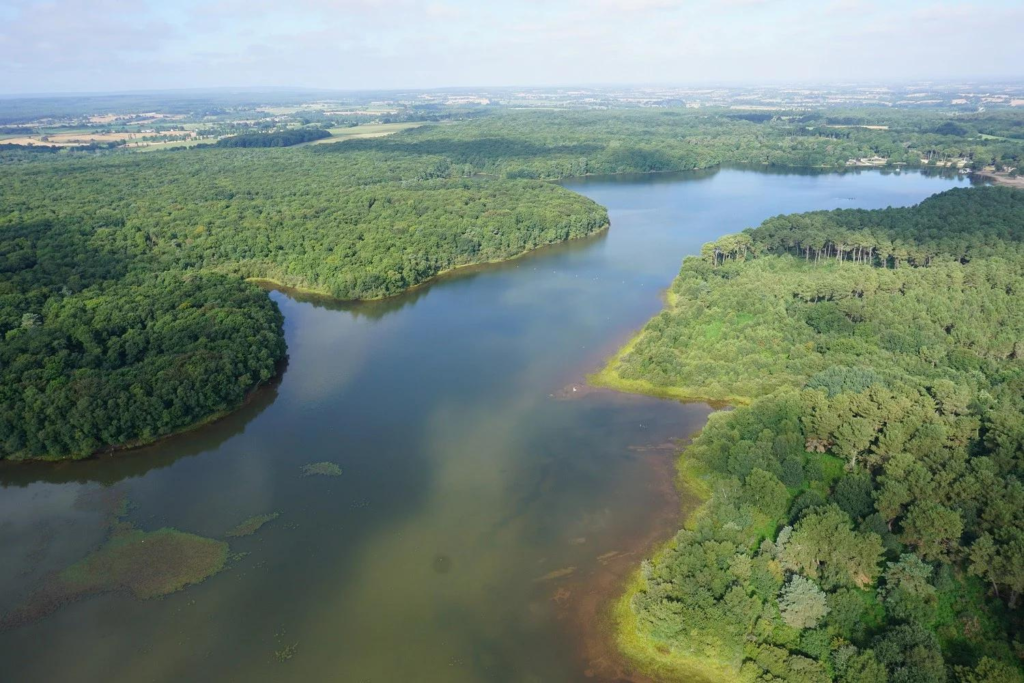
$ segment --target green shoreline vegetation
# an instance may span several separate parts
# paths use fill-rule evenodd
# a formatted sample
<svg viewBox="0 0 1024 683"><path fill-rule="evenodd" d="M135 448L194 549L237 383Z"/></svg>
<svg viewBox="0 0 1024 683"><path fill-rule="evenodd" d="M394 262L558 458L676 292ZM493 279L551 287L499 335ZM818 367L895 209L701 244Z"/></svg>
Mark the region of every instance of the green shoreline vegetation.
<svg viewBox="0 0 1024 683"><path fill-rule="evenodd" d="M443 125L420 126L385 137L279 149L229 146L185 148L141 155L125 151L38 153L22 150L0 151L0 336L0 459L78 458L175 434L237 407L252 390L268 381L285 352L280 311L248 278L357 301L390 297L464 266L507 260L543 246L592 235L609 225L605 209L576 193L542 181L591 174L690 170L734 162L773 166L843 168L849 159L882 155L891 164L1016 163L1024 147L1011 116L999 113L959 116L953 127L944 113L880 112L802 113L770 115L668 109L653 111L565 112L501 112ZM299 134L295 131L255 133L245 145L284 144Z"/></svg>
<svg viewBox="0 0 1024 683"><path fill-rule="evenodd" d="M548 247L555 246L569 240L561 240L530 247L519 253L503 258L454 265L438 272L415 284L409 286L396 294L386 294L348 299L332 295L329 290L313 288L309 286L290 285L282 281L266 277L248 277L246 281L273 289L285 289L292 292L326 298L339 302L377 302L411 293L434 284L443 279L471 269L497 265L519 260L527 256L533 255ZM599 235L610 228L610 223L581 237L569 238L575 240Z"/></svg>
<svg viewBox="0 0 1024 683"><path fill-rule="evenodd" d="M680 484L702 492L705 502L673 539L644 562L613 609L618 647L647 674L666 680L901 682L1018 682L1024 680L1019 603L1024 584L1024 289L1024 194L1006 187L949 190L910 208L817 212L771 218L755 229L721 238L685 260L665 308L594 379L611 386L743 403L733 410L712 415L703 431L679 457Z"/></svg>

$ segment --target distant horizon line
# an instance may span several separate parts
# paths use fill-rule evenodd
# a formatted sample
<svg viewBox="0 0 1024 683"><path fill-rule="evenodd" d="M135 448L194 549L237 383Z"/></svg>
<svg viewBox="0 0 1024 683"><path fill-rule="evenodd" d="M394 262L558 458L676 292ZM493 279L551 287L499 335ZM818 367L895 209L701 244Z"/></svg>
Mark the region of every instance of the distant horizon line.
<svg viewBox="0 0 1024 683"><path fill-rule="evenodd" d="M295 85L291 86L271 85L236 85L99 90L72 90L0 92L0 99L18 99L80 97L106 97L140 95L179 94L258 93L265 92L288 93L343 93L350 94L373 93L441 92L493 90L502 91L519 89L542 90L631 88L635 89L654 88L723 89L818 87L844 88L883 87L907 87L975 85L1024 86L1024 76L1004 77L984 77L948 79L930 78L879 80L871 79L858 80L848 79L834 81L798 80L759 81L643 82L568 83L547 85L527 84L497 85L468 85L356 88Z"/></svg>

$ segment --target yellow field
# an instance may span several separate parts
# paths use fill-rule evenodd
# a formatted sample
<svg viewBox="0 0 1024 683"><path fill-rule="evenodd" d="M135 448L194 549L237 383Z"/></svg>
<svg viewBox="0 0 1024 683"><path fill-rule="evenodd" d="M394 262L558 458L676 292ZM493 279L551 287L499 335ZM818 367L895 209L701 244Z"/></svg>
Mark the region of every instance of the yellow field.
<svg viewBox="0 0 1024 683"><path fill-rule="evenodd" d="M372 138L387 136L401 131L428 125L421 122L402 123L365 124L360 126L334 128L328 129L333 137L316 140L313 144L320 144L343 141L349 139Z"/></svg>
<svg viewBox="0 0 1024 683"><path fill-rule="evenodd" d="M187 135L194 136L194 131L176 130L157 133L99 133L83 132L55 133L44 135L30 135L9 137L2 140L3 144L13 144L31 146L66 147L80 146L95 143L126 142L128 147L170 144L144 140L142 138L155 136L164 137ZM182 143L192 141L176 141Z"/></svg>

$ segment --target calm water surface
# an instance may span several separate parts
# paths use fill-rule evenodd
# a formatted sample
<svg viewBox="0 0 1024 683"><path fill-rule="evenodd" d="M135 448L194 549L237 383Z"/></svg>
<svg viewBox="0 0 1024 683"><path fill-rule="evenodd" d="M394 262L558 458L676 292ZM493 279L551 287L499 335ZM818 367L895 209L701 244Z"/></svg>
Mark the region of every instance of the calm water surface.
<svg viewBox="0 0 1024 683"><path fill-rule="evenodd" d="M783 174L727 170L708 173L580 180L565 184L609 207L613 227L605 235L457 277L382 304L346 306L271 294L284 311L290 360L280 381L224 421L147 449L84 463L0 468L0 612L12 609L49 573L75 562L104 541L107 519L80 502L104 486L128 496L131 522L148 531L166 526L216 538L252 515L279 511L280 517L251 537L231 540L232 553L248 553L205 582L155 601L113 593L81 600L29 625L0 633L0 679L7 681L572 681L584 677L573 603L616 553L635 547L653 525L672 455L665 443L698 430L711 408L600 392L566 400L552 395L580 379L662 306L659 298L686 254L697 253L702 243L781 213L825 208L902 206L966 181L911 173ZM302 465L328 459L344 468L341 477L303 477ZM294 644L294 656L282 662L274 653Z"/></svg>

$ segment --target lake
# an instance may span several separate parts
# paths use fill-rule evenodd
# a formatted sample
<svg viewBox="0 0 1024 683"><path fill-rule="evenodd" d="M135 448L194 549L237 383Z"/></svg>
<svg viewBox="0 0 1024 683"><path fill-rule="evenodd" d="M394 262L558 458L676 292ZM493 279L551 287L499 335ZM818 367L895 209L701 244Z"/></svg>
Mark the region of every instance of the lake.
<svg viewBox="0 0 1024 683"><path fill-rule="evenodd" d="M587 390L583 379L662 306L660 297L687 254L697 254L703 243L782 213L833 208L907 205L969 180L947 176L866 171L824 174L727 169L697 173L581 179L563 184L609 207L611 230L596 237L547 249L505 264L473 269L386 302L352 305L272 291L284 314L290 360L279 379L226 419L151 447L81 463L0 467L0 613L16 608L54 572L71 565L104 542L112 516L102 500L128 500L126 520L145 531L168 527L216 538L253 515L281 513L252 536L229 539L232 557L222 573L164 598L145 600L111 592L70 603L45 617L0 633L1 679L12 681L565 681L610 678L621 672L603 636L603 616L620 583L654 543L671 535L688 500L671 486L675 442L700 429L712 407ZM303 466L325 460L341 467L341 476L306 476Z"/></svg>

